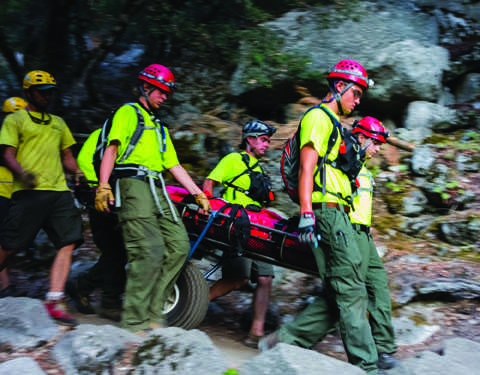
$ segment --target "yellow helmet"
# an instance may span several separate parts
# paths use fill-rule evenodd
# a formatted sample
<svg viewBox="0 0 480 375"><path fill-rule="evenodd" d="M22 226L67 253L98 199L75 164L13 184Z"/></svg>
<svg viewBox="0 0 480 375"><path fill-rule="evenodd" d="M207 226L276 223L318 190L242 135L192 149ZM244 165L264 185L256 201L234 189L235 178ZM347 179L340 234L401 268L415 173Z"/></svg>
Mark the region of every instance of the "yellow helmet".
<svg viewBox="0 0 480 375"><path fill-rule="evenodd" d="M7 99L3 102L2 108L2 112L8 113L12 113L24 108L29 104L23 98L17 97L11 97Z"/></svg>
<svg viewBox="0 0 480 375"><path fill-rule="evenodd" d="M30 72L24 77L23 84L23 89L28 89L32 86L39 86L38 89L45 89L52 88L56 87L56 81L54 77L50 73L43 71L35 70Z"/></svg>

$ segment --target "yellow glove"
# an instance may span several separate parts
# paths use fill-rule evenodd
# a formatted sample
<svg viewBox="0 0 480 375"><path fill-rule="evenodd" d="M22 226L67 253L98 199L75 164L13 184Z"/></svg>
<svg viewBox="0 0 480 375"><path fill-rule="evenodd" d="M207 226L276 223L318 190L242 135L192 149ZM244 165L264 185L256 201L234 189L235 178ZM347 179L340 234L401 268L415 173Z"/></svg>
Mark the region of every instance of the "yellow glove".
<svg viewBox="0 0 480 375"><path fill-rule="evenodd" d="M32 173L27 171L25 171L19 176L20 182L21 180L22 185L28 189L34 189L38 184L36 176Z"/></svg>
<svg viewBox="0 0 480 375"><path fill-rule="evenodd" d="M97 189L96 195L95 198L95 207L97 211L104 212L109 212L108 204L114 201L114 197L112 193L112 189L108 183L100 183Z"/></svg>
<svg viewBox="0 0 480 375"><path fill-rule="evenodd" d="M195 198L196 204L202 209L206 211L211 211L211 207L208 199L204 193L202 192L194 196Z"/></svg>

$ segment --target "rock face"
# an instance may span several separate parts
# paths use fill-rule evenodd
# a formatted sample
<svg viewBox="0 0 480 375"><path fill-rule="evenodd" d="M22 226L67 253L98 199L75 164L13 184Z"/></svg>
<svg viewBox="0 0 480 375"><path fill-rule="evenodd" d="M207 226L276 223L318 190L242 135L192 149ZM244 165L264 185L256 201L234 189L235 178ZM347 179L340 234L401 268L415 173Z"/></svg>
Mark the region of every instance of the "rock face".
<svg viewBox="0 0 480 375"><path fill-rule="evenodd" d="M227 372L229 366L228 361L206 334L196 329L188 331L176 327L155 329L144 339L125 330L109 325L83 324L55 338L51 335L48 339L54 344L52 354L47 356L49 363L56 361L63 372L68 375L87 374L133 374L163 374L188 375L193 373L215 375L221 375ZM280 343L275 347L244 362L239 368L239 373L243 375L273 375L328 374L365 374L362 370L345 362L314 351ZM427 351L416 357L400 361L397 368L390 370L385 374L401 375L449 374L479 374L480 364L479 359L480 343L460 338L453 338L444 341L435 352ZM29 355L47 344L39 341L36 348L30 347L31 351L23 351L26 355L0 363L0 374L17 374L21 373L36 375L47 374L40 365L46 365L39 358ZM21 347L17 338L25 328L21 326L9 326L5 323L20 309L12 303L13 298L0 300L0 308L3 313L0 317L0 334L3 339L1 345L17 350ZM395 331L400 335L398 340L399 344L414 344L425 339L424 333L411 334L415 327L403 319L394 320ZM44 329L41 324L54 324L49 317L40 321L27 311L22 317L26 326L30 327L29 334L36 337L44 336ZM18 303L40 308L41 302L26 298L17 298Z"/></svg>

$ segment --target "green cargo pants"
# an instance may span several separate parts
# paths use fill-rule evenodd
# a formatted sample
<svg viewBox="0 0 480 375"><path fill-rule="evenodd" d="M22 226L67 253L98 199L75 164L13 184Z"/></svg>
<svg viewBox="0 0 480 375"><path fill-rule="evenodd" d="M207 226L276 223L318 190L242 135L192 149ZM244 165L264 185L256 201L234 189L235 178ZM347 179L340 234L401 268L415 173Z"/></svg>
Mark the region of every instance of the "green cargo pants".
<svg viewBox="0 0 480 375"><path fill-rule="evenodd" d="M314 253L323 283L325 296L316 296L313 302L309 305L291 322L282 326L278 333L279 342L310 348L324 337L338 321L342 339L349 362L361 368L369 374L378 374L376 363L378 359L375 345L367 318L367 295L364 278L361 271L362 256L354 238L353 229L347 214L334 208L325 207L314 211L317 222L322 238L319 248L311 248Z"/></svg>
<svg viewBox="0 0 480 375"><path fill-rule="evenodd" d="M127 271L127 278L122 326L127 329L134 332L148 328L150 323L165 324L163 312L165 302L172 289L188 255L190 247L189 238L180 217L175 221L167 201L160 187L155 189L163 212L163 216L156 205L148 183L143 181L130 178L122 178L120 182L121 205L118 216L124 238L128 258Z"/></svg>
<svg viewBox="0 0 480 375"><path fill-rule="evenodd" d="M362 262L362 272L365 276L365 281L368 297L368 304L367 309L369 313L369 320L374 340L377 348L377 352L394 353L397 349L394 340L394 331L391 319L391 299L388 286L387 275L383 263L379 256L375 245L371 235L357 228L354 232L356 237L356 241L364 258Z"/></svg>

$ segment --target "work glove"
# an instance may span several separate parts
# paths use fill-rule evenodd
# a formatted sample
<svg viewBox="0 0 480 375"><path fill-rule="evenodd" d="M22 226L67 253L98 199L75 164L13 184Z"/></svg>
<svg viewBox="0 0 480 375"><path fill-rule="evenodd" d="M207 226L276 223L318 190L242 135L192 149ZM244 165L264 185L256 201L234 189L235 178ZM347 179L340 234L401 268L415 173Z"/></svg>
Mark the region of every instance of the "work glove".
<svg viewBox="0 0 480 375"><path fill-rule="evenodd" d="M298 228L298 233L297 235L301 243L308 244L316 248L318 247L318 243L321 239L321 234L317 233L315 219L313 212L304 212L300 217Z"/></svg>
<svg viewBox="0 0 480 375"><path fill-rule="evenodd" d="M109 208L108 207L109 203L113 202L114 200L114 195L113 197L111 186L107 183L100 183L97 189L96 195L95 198L95 207L97 211L104 212L109 212Z"/></svg>
<svg viewBox="0 0 480 375"><path fill-rule="evenodd" d="M194 195L196 203L199 207L205 211L211 211L211 207L207 197L205 194L206 193L201 192L201 193Z"/></svg>
<svg viewBox="0 0 480 375"><path fill-rule="evenodd" d="M27 188L27 189L31 189L35 188L38 184L36 176L32 173L27 171L23 171L19 178L23 186Z"/></svg>

